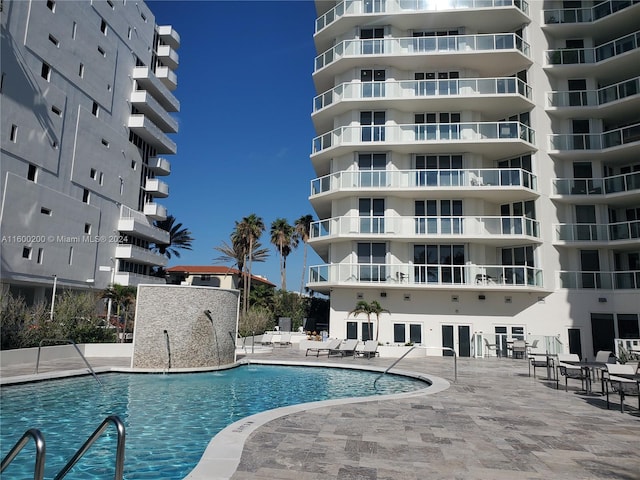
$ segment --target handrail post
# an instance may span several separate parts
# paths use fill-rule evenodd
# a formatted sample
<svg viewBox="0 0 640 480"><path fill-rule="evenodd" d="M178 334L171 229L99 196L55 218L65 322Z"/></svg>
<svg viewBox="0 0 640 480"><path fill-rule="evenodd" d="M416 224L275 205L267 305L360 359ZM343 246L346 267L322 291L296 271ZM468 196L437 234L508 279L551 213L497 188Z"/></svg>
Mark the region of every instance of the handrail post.
<svg viewBox="0 0 640 480"><path fill-rule="evenodd" d="M34 439L36 451L34 474L34 480L43 480L44 474L46 447L44 437L38 429L30 429L23 434L23 435L1 462L0 467L0 474L9 465L27 443L30 437Z"/></svg>
<svg viewBox="0 0 640 480"><path fill-rule="evenodd" d="M102 386L102 382L98 378L93 369L74 341L71 339L58 339L44 338L39 343L36 362L35 374L38 374L41 350L43 343L48 342L54 342L71 344L75 349L84 362L88 369L98 383Z"/></svg>

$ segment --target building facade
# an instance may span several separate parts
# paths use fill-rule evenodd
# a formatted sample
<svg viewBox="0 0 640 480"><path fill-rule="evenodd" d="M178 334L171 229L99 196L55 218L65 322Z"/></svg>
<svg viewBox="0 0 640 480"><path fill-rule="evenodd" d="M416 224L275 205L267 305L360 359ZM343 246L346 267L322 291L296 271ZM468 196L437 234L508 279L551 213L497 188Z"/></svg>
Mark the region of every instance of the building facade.
<svg viewBox="0 0 640 480"><path fill-rule="evenodd" d="M50 298L54 283L60 288L104 288L111 283L134 286L140 283L164 283L164 279L150 276L154 267L166 265L166 259L149 249L155 244L169 243L169 233L155 227L153 221L166 219L166 209L156 200L168 196L168 185L163 179L172 171L166 155L176 154L176 143L167 135L178 132L178 124L171 114L181 107L176 97L179 35L171 26L157 26L152 13L143 1L103 0L88 2L34 1L4 1L2 7L1 149L2 157L1 174L2 204L0 216L2 241L1 282L33 302Z"/></svg>
<svg viewBox="0 0 640 480"><path fill-rule="evenodd" d="M243 282L242 272L234 268L225 266L205 265L180 265L167 268L167 283L177 285L187 285L217 287L225 289L235 289L242 290ZM275 289L276 285L261 276L251 275L251 286L254 287L260 285Z"/></svg>
<svg viewBox="0 0 640 480"><path fill-rule="evenodd" d="M411 0L358 0L341 2L316 2L314 83L316 88L312 116L316 132L310 157L317 177L311 181L310 201L319 219L312 227L310 244L326 263L310 267L309 288L331 296L330 336L365 339L370 336L366 317L349 315L358 301L377 301L387 310L374 325L379 342L393 344L413 343L435 348L429 354L441 355L441 348L454 348L460 356L482 355L487 340L505 351L510 339L538 339L542 348L576 352L591 359L597 350L613 350L615 338L639 338L640 292L640 5L637 1Z"/></svg>

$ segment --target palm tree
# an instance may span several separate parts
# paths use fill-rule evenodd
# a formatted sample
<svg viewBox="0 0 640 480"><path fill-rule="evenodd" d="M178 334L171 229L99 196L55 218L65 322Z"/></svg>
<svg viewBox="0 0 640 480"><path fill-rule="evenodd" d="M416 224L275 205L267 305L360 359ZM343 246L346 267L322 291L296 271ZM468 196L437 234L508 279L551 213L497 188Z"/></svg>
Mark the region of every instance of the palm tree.
<svg viewBox="0 0 640 480"><path fill-rule="evenodd" d="M192 250L192 243L194 240L191 234L191 232L180 223L175 223L176 219L173 215L168 215L166 219L161 221L155 221L154 224L156 227L169 232L169 244L155 244L153 250L165 256L169 259L173 256L180 258L180 253L178 249L187 250Z"/></svg>
<svg viewBox="0 0 640 480"><path fill-rule="evenodd" d="M286 259L293 249L298 246L298 240L294 233L294 229L285 218L278 218L271 223L271 243L277 247L280 259L281 289L286 291Z"/></svg>
<svg viewBox="0 0 640 480"><path fill-rule="evenodd" d="M248 311L249 298L251 285L252 265L254 254L255 245L262 233L266 229L262 218L253 213L248 216L244 217L241 222L236 222L236 231L232 237L232 244L238 242L244 248L245 256L245 260L244 264L246 269L247 274L244 278L244 302L243 309L245 313Z"/></svg>
<svg viewBox="0 0 640 480"><path fill-rule="evenodd" d="M382 307L380 303L374 300L369 303L362 300L357 302L356 306L353 310L349 312L348 317L352 314L356 317L360 314L366 314L369 331L369 338L372 339L371 322L371 315L375 314L377 323L376 326L376 333L375 340L378 341L379 325L380 316L383 312L390 313L390 312Z"/></svg>
<svg viewBox="0 0 640 480"><path fill-rule="evenodd" d="M307 254L307 243L310 237L311 225L313 219L313 215L304 215L299 218L295 221L294 228L296 237L304 244L303 253L303 260L302 275L300 289L300 295L302 295L304 287L304 282L306 270Z"/></svg>
<svg viewBox="0 0 640 480"><path fill-rule="evenodd" d="M236 232L231 235L231 240L230 244L223 241L221 245L213 248L222 254L213 260L231 263L231 268L236 267L241 273L244 295L244 281L245 275L246 259L250 256L253 262L265 262L269 255L269 249L263 248L260 242L256 241L253 246L253 251L250 255L246 250L244 243L241 241Z"/></svg>
<svg viewBox="0 0 640 480"><path fill-rule="evenodd" d="M114 283L102 292L102 298L109 299L116 307L117 319L116 330L118 334L118 338L120 340L121 326L123 331L126 326L126 318L128 315L131 306L135 304L136 296L136 287L126 286ZM111 324L111 313L110 310L107 314L107 325ZM121 322L120 319L121 314L124 314L125 318L125 323Z"/></svg>

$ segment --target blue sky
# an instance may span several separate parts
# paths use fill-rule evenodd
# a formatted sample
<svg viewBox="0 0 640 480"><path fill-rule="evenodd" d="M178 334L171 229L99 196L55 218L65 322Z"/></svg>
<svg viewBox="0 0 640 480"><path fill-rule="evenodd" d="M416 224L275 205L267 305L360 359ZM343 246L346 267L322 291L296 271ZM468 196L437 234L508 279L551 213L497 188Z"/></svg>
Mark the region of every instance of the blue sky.
<svg viewBox="0 0 640 480"><path fill-rule="evenodd" d="M312 75L315 52L313 41L315 7L312 1L189 1L166 0L146 2L160 25L172 25L180 35L178 87L174 93L181 103L181 110L176 116L180 126L179 133L172 136L179 146L177 155L166 157L171 161L172 171L167 180L170 186L170 197L161 200L170 213L191 230L194 238L193 251L184 251L179 259L172 259L169 265L190 264L222 264L214 260L219 254L213 248L228 240L236 222L253 212L262 217L267 228L261 242L272 250L266 263L254 264L253 272L265 276L280 287L279 261L276 252L269 242L269 228L273 220L282 216L292 224L300 216L314 213L308 200L310 180L315 177L309 158L314 131L310 115L314 91ZM300 287L304 250L300 247L287 258L287 289L297 291ZM307 265L322 263L309 246Z"/></svg>

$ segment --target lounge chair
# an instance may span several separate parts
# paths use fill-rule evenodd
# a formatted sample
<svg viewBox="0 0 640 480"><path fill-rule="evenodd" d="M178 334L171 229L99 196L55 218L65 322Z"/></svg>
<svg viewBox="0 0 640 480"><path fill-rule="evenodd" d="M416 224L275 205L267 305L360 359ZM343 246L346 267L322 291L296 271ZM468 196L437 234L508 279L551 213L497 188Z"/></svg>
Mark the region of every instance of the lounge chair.
<svg viewBox="0 0 640 480"><path fill-rule="evenodd" d="M568 379L580 379L585 391L589 392L589 385L590 379L587 370L578 365L574 365L580 363L580 357L576 354L557 354L558 364L556 365L557 371L556 388L559 388L559 376L561 375L565 377L565 391L568 391Z"/></svg>
<svg viewBox="0 0 640 480"><path fill-rule="evenodd" d="M621 412L624 412L624 399L625 395L629 395L638 396L638 408L640 411L640 381L637 377L637 366L633 364L607 364L603 373L603 379L606 397L607 409L610 409L609 398L609 393L618 393L620 397L620 406Z"/></svg>
<svg viewBox="0 0 640 480"><path fill-rule="evenodd" d="M273 343L273 334L271 333L265 333L267 332L263 333L261 340L261 344L264 345L272 345Z"/></svg>
<svg viewBox="0 0 640 480"><path fill-rule="evenodd" d="M330 339L326 342L322 342L320 346L307 348L305 356L315 353L316 358L321 354L329 354L331 350L334 350L338 348L341 342L341 339Z"/></svg>
<svg viewBox="0 0 640 480"><path fill-rule="evenodd" d="M600 363L610 364L614 364L616 363L616 359L614 354L610 351L598 351L595 358L595 362Z"/></svg>
<svg viewBox="0 0 640 480"><path fill-rule="evenodd" d="M374 357L379 355L379 352L377 350L378 346L378 342L375 340L368 340L365 341L363 350L356 350L356 356L360 356L368 358Z"/></svg>
<svg viewBox="0 0 640 480"><path fill-rule="evenodd" d="M349 339L340 343L339 347L337 349L333 349L329 351L328 356L342 356L340 357L349 356L355 356L356 348L358 344L358 340L353 339Z"/></svg>
<svg viewBox="0 0 640 480"><path fill-rule="evenodd" d="M289 332L285 332L287 333L282 333L279 341L275 342L278 346L283 347L291 346L291 333Z"/></svg>

